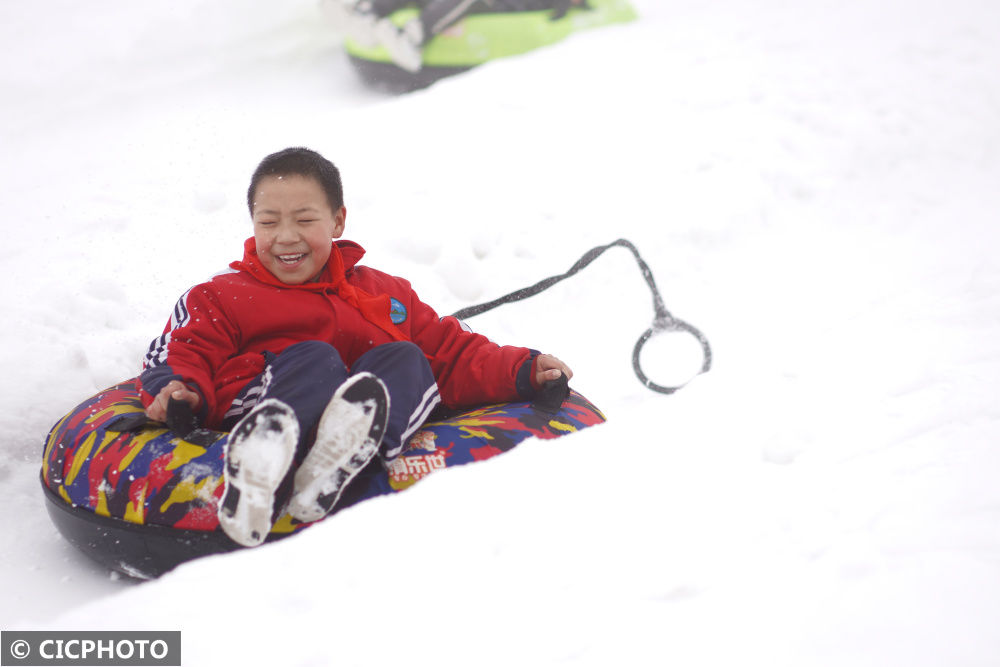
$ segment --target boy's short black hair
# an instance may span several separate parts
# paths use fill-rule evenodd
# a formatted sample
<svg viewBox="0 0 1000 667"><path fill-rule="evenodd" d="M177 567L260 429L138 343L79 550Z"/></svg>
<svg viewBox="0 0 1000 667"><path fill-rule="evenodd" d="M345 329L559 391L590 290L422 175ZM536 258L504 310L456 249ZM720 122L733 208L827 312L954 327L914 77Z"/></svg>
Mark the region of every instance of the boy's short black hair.
<svg viewBox="0 0 1000 667"><path fill-rule="evenodd" d="M343 205L343 189L339 171L335 165L317 152L303 147L291 147L269 155L262 160L253 174L247 194L247 201L251 216L253 215L253 204L257 187L262 179L269 176L285 176L296 175L315 178L325 192L331 209L335 212Z"/></svg>

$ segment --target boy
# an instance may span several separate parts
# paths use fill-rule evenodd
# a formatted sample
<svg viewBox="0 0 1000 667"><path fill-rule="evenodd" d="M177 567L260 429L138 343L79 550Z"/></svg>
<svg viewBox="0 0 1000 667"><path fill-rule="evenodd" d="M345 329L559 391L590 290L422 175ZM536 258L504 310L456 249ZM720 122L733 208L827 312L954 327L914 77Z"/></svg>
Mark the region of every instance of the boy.
<svg viewBox="0 0 1000 667"><path fill-rule="evenodd" d="M464 329L454 317L441 318L417 297L407 281L357 264L365 250L351 241L338 241L345 228L346 213L339 170L321 155L305 148L290 148L265 157L252 176L247 198L255 234L244 243L244 259L230 264L230 270L188 290L178 302L162 336L151 343L139 381L148 418L164 422L170 399L188 403L206 427L231 431L226 450L226 480L218 515L221 528L238 544L255 547L268 536L276 510L284 509L299 521L316 521L333 509L350 480L377 455L388 465L439 402L451 408L531 398L542 384L573 372L557 358L520 347L499 346Z"/></svg>

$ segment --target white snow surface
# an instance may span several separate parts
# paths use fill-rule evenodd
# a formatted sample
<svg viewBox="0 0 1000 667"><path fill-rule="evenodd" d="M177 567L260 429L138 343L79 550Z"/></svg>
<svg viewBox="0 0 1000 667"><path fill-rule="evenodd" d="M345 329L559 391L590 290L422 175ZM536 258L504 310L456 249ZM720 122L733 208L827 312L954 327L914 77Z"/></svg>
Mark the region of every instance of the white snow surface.
<svg viewBox="0 0 1000 667"><path fill-rule="evenodd" d="M182 630L184 665L731 665L954 666L1000 664L1000 24L996 0L635 1L640 21L576 34L558 45L495 63L399 98L363 86L313 0L177 0L167 3L39 0L0 3L0 168L3 208L0 364L4 373L0 476L6 506L0 552L2 629ZM441 472L403 493L366 502L282 543L189 563L154 582L138 584L109 575L61 539L46 514L38 477L43 439L51 426L84 398L139 371L141 356L182 292L237 259L251 230L244 202L249 175L262 156L290 145L310 145L335 161L345 176L349 237L365 245L367 264L409 278L423 298L445 314L563 272L588 249L624 236L641 248L671 312L701 328L714 344L714 368L672 396L651 393L631 374L631 346L653 319L649 293L628 251L615 250L546 294L468 321L495 340L551 351L575 368L573 386L606 411L608 423L553 441L531 441L492 461ZM661 384L684 381L701 362L691 338L663 336L644 355L647 374Z"/></svg>

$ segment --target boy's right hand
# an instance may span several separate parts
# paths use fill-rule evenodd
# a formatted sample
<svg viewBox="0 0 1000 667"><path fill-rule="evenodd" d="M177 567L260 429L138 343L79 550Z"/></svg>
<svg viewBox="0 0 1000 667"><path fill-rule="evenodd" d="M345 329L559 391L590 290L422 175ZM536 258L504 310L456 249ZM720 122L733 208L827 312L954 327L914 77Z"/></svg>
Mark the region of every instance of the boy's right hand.
<svg viewBox="0 0 1000 667"><path fill-rule="evenodd" d="M197 410L201 402L201 398L199 394L193 391L180 381L174 380L166 385L157 395L154 400L145 410L146 417L154 421L166 423L167 406L171 398L183 401L189 404L193 410Z"/></svg>

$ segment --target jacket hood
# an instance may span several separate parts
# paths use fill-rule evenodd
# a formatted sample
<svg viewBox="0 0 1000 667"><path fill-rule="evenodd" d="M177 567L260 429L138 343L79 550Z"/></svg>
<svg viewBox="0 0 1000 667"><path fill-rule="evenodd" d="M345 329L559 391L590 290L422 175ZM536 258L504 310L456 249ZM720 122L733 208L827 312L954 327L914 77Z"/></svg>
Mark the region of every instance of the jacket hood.
<svg viewBox="0 0 1000 667"><path fill-rule="evenodd" d="M230 268L248 273L263 283L285 289L307 290L325 294L330 299L334 293L359 311L364 318L390 335L394 340L401 341L409 340L391 320L391 307L390 298L387 294L371 295L351 283L347 277L366 251L359 245L349 241L333 242L329 260L316 281L299 284L290 284L282 282L264 266L258 255L254 237L245 240L243 260L230 263Z"/></svg>
<svg viewBox="0 0 1000 667"><path fill-rule="evenodd" d="M269 271L259 258L254 237L250 237L244 241L244 259L230 263L230 268L240 271L245 271L264 283L291 289L304 289L318 291L330 288L335 288L356 265L365 254L365 249L354 241L333 241L330 258L315 282L297 284L289 284L281 281Z"/></svg>

